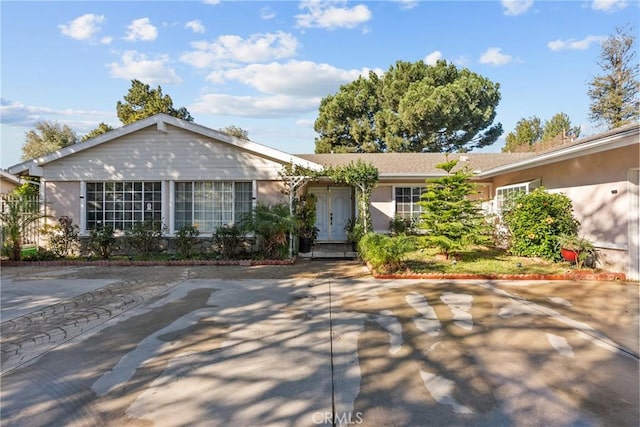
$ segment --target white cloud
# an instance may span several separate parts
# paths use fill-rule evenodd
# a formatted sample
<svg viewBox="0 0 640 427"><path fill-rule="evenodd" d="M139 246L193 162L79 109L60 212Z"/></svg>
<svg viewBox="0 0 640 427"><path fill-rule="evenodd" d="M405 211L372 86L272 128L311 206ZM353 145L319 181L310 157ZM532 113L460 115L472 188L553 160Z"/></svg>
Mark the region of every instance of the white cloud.
<svg viewBox="0 0 640 427"><path fill-rule="evenodd" d="M260 17L264 20L269 20L274 18L277 16L276 14L271 8L267 7L262 7L260 10Z"/></svg>
<svg viewBox="0 0 640 427"><path fill-rule="evenodd" d="M510 16L514 16L522 14L529 10L534 3L534 0L501 0L501 3L504 9L504 14Z"/></svg>
<svg viewBox="0 0 640 427"><path fill-rule="evenodd" d="M66 24L58 25L58 27L63 35L70 37L77 40L91 40L101 29L100 23L101 25L105 20L104 15L87 14L80 16Z"/></svg>
<svg viewBox="0 0 640 427"><path fill-rule="evenodd" d="M566 40L560 40L560 39L553 41L547 43L547 47L552 51L571 50L585 50L589 48L594 43L598 44L603 42L607 38L602 36L588 36L580 40L576 40L572 39Z"/></svg>
<svg viewBox="0 0 640 427"><path fill-rule="evenodd" d="M65 109L56 109L47 107L33 106L29 106L16 101L12 101L5 98L0 98L0 123L4 125L33 127L37 122L45 120L56 120L59 118L65 118L64 122L70 125L74 130L81 126L72 125L72 123L93 123L93 128L97 125L99 121L106 121L103 117L113 117L114 114L100 111ZM76 118L76 121L67 118Z"/></svg>
<svg viewBox="0 0 640 427"><path fill-rule="evenodd" d="M307 13L296 15L297 25L303 28L324 28L328 29L343 28L354 28L369 21L372 17L372 13L366 5L361 4L351 7L347 7L345 1L329 1L323 2L315 0L303 0L300 4L300 9L306 9Z"/></svg>
<svg viewBox="0 0 640 427"><path fill-rule="evenodd" d="M401 9L406 10L410 10L418 6L419 2L419 0L395 0L396 2L400 4Z"/></svg>
<svg viewBox="0 0 640 427"><path fill-rule="evenodd" d="M100 41L101 44L110 44L112 42L113 38L114 37L108 36L106 36L100 39Z"/></svg>
<svg viewBox="0 0 640 427"><path fill-rule="evenodd" d="M617 10L625 9L629 4L627 0L593 0L592 4L592 8L595 10L610 12Z"/></svg>
<svg viewBox="0 0 640 427"><path fill-rule="evenodd" d="M132 21L131 23L127 28L128 30L124 40L131 41L136 41L140 40L145 41L152 41L156 39L158 35L156 27L151 24L149 18L142 18Z"/></svg>
<svg viewBox="0 0 640 427"><path fill-rule="evenodd" d="M166 55L158 55L155 59L150 59L144 54L133 51L127 51L122 55L120 63L116 62L109 64L110 72L111 77L129 80L133 79L137 79L149 84L168 83L181 83L182 80L169 65L169 57Z"/></svg>
<svg viewBox="0 0 640 427"><path fill-rule="evenodd" d="M507 54L503 54L501 48L489 48L480 56L479 62L483 64L497 65L504 65L512 61L512 57Z"/></svg>
<svg viewBox="0 0 640 427"><path fill-rule="evenodd" d="M203 41L192 42L191 46L196 49L181 56L180 60L198 68L205 68L236 63L264 62L275 59L281 59L295 56L299 44L297 39L289 33L278 32L276 33L254 34L245 39L236 35L221 35L214 41L210 43Z"/></svg>
<svg viewBox="0 0 640 427"><path fill-rule="evenodd" d="M328 64L320 64L308 61L290 61L285 64L276 63L264 64L254 64L241 68L215 72L209 76L208 80L214 83L222 83L227 80L233 80L252 87L263 93L291 96L301 98L320 98L338 90L339 86L352 81L361 76L368 76L370 69L352 70L343 70ZM382 74L382 70L376 70L377 73Z"/></svg>
<svg viewBox="0 0 640 427"><path fill-rule="evenodd" d="M221 3L221 0L203 0L203 3L211 5L217 5Z"/></svg>
<svg viewBox="0 0 640 427"><path fill-rule="evenodd" d="M224 115L261 118L272 117L282 118L284 116L293 116L314 111L318 108L321 98L314 98L306 99L293 96L280 95L266 96L235 96L223 94L204 94L198 98L196 102L187 107L190 112L220 115Z"/></svg>
<svg viewBox="0 0 640 427"><path fill-rule="evenodd" d="M195 33L204 33L206 30L204 26L201 22L200 20L193 20L191 21L190 21L185 24L185 28L190 29Z"/></svg>
<svg viewBox="0 0 640 427"><path fill-rule="evenodd" d="M438 60L442 59L442 53L443 52L435 50L437 51L432 52L429 54L424 58L424 62L428 65L434 65L436 64Z"/></svg>

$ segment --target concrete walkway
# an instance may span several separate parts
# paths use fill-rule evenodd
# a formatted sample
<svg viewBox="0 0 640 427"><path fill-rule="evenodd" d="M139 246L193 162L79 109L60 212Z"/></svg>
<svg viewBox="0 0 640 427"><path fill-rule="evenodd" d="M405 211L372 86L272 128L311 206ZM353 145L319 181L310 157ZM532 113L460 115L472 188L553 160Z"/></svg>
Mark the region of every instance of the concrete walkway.
<svg viewBox="0 0 640 427"><path fill-rule="evenodd" d="M418 426L463 425L636 426L639 415L638 373L638 284L617 283L519 283L479 281L448 281L375 280L342 270L343 264L318 262L293 277L285 277L282 267L249 269L185 268L77 270L43 277L42 283L64 280L104 280L108 285L38 311L2 323L3 374L1 378L2 426L65 425L250 426L377 425ZM14 285L26 275L13 274Z"/></svg>

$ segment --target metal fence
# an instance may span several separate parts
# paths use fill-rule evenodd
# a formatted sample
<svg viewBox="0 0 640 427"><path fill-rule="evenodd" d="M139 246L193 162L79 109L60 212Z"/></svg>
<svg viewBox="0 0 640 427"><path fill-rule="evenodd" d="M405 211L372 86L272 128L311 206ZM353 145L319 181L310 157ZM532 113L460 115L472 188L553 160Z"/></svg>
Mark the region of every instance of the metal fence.
<svg viewBox="0 0 640 427"><path fill-rule="evenodd" d="M4 248L5 238L5 232L7 227L12 225L21 227L22 245L34 245L38 246L40 243L40 236L41 220L30 221L29 218L38 218L40 215L40 200L38 196L26 196L11 194L0 195L0 236L2 239L2 245Z"/></svg>

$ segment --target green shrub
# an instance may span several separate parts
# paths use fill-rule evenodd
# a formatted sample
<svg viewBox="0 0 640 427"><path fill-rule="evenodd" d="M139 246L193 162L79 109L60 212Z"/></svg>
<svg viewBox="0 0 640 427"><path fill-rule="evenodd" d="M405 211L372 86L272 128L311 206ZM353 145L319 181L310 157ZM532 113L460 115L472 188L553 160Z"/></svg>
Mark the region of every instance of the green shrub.
<svg viewBox="0 0 640 427"><path fill-rule="evenodd" d="M398 270L401 266L405 256L416 249L416 239L414 236L400 235L391 237L386 235L375 233L368 233L363 236L358 245L359 253L363 260L370 263L376 270L393 271Z"/></svg>
<svg viewBox="0 0 640 427"><path fill-rule="evenodd" d="M175 233L176 237L176 251L178 256L184 259L188 259L192 256L193 246L197 241L197 237L199 234L199 230L191 225L184 225Z"/></svg>
<svg viewBox="0 0 640 427"><path fill-rule="evenodd" d="M258 247L261 252L261 256L270 259L281 259L286 257L288 252L289 237L289 233L293 233L296 229L297 223L296 218L290 214L288 205L284 204L268 205L260 204L255 207L253 211L243 217L243 231L255 233Z"/></svg>
<svg viewBox="0 0 640 427"><path fill-rule="evenodd" d="M399 234L415 234L417 226L417 220L414 218L410 218L404 217L400 215L395 215L389 222L389 228L392 234L396 235Z"/></svg>
<svg viewBox="0 0 640 427"><path fill-rule="evenodd" d="M125 239L128 245L136 250L142 258L148 258L158 250L160 241L163 234L163 230L161 225L159 222L149 221L134 223L131 229L125 231Z"/></svg>
<svg viewBox="0 0 640 427"><path fill-rule="evenodd" d="M559 260L561 257L557 248L557 236L564 235L576 235L578 230L579 222L573 215L572 201L565 195L550 193L541 187L528 194L519 193L509 202L510 209L503 214L503 219L509 230L511 237L510 249L513 254L523 256L536 256L552 260Z"/></svg>
<svg viewBox="0 0 640 427"><path fill-rule="evenodd" d="M104 226L100 224L90 231L89 245L92 251L98 254L103 259L109 259L115 247L116 241L113 228L110 225Z"/></svg>
<svg viewBox="0 0 640 427"><path fill-rule="evenodd" d="M242 232L238 226L234 225L226 225L218 228L214 235L214 239L219 248L221 256L225 259L231 259L235 254L242 239Z"/></svg>
<svg viewBox="0 0 640 427"><path fill-rule="evenodd" d="M73 223L73 220L67 216L63 216L58 219L58 223L49 230L48 230L50 250L59 257L65 257L77 249L79 242L79 227Z"/></svg>

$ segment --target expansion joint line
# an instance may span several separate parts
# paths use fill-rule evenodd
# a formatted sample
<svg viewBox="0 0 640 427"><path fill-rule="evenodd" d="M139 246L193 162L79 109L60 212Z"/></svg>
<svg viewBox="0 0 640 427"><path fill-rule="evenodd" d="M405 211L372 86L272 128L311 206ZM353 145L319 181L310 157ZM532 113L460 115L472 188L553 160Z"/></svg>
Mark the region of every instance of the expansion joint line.
<svg viewBox="0 0 640 427"><path fill-rule="evenodd" d="M335 395L335 378L334 355L333 338L334 340L333 327L333 312L331 280L330 278L328 283L329 301L329 323L330 345L330 358L331 380L331 400L332 426L336 427L336 418Z"/></svg>

